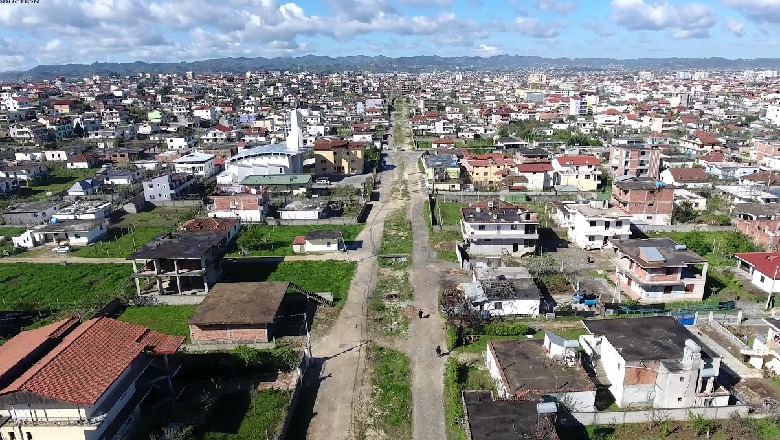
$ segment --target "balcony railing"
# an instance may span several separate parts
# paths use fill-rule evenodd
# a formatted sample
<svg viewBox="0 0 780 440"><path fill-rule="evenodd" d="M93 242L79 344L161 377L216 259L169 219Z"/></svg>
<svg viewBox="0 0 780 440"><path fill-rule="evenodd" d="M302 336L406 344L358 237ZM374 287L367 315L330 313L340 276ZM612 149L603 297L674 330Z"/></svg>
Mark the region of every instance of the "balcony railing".
<svg viewBox="0 0 780 440"><path fill-rule="evenodd" d="M21 426L97 426L106 420L107 414L102 414L95 417L86 418L82 417L12 417L12 423Z"/></svg>

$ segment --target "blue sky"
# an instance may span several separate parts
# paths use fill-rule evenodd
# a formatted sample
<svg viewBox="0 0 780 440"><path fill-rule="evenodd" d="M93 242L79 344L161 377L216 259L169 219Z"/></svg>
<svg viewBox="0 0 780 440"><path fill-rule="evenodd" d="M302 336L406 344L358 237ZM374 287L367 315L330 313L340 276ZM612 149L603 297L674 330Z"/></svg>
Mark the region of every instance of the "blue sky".
<svg viewBox="0 0 780 440"><path fill-rule="evenodd" d="M232 56L367 55L407 56L412 55L440 55L445 56L514 54L553 57L699 57L720 56L729 58L780 57L778 30L780 26L780 0L382 0L175 0L45 0L38 4L0 4L0 71L28 69L38 64L143 61L185 61Z"/></svg>

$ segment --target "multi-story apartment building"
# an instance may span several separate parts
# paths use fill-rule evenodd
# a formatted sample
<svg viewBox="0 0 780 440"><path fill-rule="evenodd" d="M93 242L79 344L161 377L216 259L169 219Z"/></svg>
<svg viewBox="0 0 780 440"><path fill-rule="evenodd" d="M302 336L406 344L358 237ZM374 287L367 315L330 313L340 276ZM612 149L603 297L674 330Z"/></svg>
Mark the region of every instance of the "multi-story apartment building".
<svg viewBox="0 0 780 440"><path fill-rule="evenodd" d="M521 256L535 251L539 235L539 223L537 214L522 207L507 202L495 201L483 201L461 208L461 231L463 239L467 244L467 251L473 256L499 256L507 254Z"/></svg>
<svg viewBox="0 0 780 440"><path fill-rule="evenodd" d="M502 154L476 154L467 156L463 160L463 164L474 184L483 185L494 185L502 178L501 174L507 171L515 168L516 164L509 156Z"/></svg>
<svg viewBox="0 0 780 440"><path fill-rule="evenodd" d="M351 175L362 174L364 170L364 162L365 144L361 142L351 142L346 140L329 138L321 138L316 141L313 148L315 161L314 170L314 174L323 175Z"/></svg>
<svg viewBox="0 0 780 440"><path fill-rule="evenodd" d="M246 187L248 186L237 186L224 189L219 189L210 195L213 205L209 207L209 216L224 218L239 218L243 222L260 222L264 220L268 212L268 197L266 187L260 186Z"/></svg>
<svg viewBox="0 0 780 440"><path fill-rule="evenodd" d="M655 303L678 301L699 301L703 298L708 266L708 260L667 238L653 238L651 239L632 239L621 241L613 240L612 244L615 249L616 283L622 292L634 299L644 302Z"/></svg>
<svg viewBox="0 0 780 440"><path fill-rule="evenodd" d="M587 204L560 202L552 202L557 210L555 214L555 221L567 230L568 239L580 248L589 249L600 249L613 246L611 240L623 241L629 239L631 234L631 216L619 209L608 205L607 201L593 201Z"/></svg>
<svg viewBox="0 0 780 440"><path fill-rule="evenodd" d="M144 198L147 202L158 203L180 199L189 192L191 186L194 182L194 176L190 174L180 173L167 173L143 182Z"/></svg>
<svg viewBox="0 0 780 440"><path fill-rule="evenodd" d="M564 156L558 157L552 160L553 174L553 185L574 186L580 191L596 191L600 182L600 162L595 156L578 155L576 156Z"/></svg>
<svg viewBox="0 0 780 440"><path fill-rule="evenodd" d="M440 155L423 155L422 160L425 176L426 185L429 191L461 191L461 169L456 156L451 154L442 154Z"/></svg>
<svg viewBox="0 0 780 440"><path fill-rule="evenodd" d="M660 151L657 146L647 145L612 145L610 149L610 171L613 176L625 176L646 177L659 178L660 155Z"/></svg>
<svg viewBox="0 0 780 440"><path fill-rule="evenodd" d="M611 204L621 209L630 215L633 223L656 225L670 225L674 201L674 187L666 185L652 178L633 178L627 180L614 182L612 194Z"/></svg>

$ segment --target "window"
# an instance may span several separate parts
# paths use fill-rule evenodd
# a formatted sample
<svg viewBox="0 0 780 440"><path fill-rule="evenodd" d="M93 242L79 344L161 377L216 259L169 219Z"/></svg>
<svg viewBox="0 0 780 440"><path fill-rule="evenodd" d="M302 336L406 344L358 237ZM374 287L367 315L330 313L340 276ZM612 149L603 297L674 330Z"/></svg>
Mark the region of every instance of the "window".
<svg viewBox="0 0 780 440"><path fill-rule="evenodd" d="M329 241L327 242L326 243L326 247L331 247L331 242Z"/></svg>
<svg viewBox="0 0 780 440"><path fill-rule="evenodd" d="M616 221L615 226L616 227L622 227L622 221Z"/></svg>
<svg viewBox="0 0 780 440"><path fill-rule="evenodd" d="M478 225L478 230L480 230L484 231L485 229L485 225Z"/></svg>
<svg viewBox="0 0 780 440"><path fill-rule="evenodd" d="M494 309L498 310L502 310L503 304L502 306L502 302L495 302L494 305Z"/></svg>
<svg viewBox="0 0 780 440"><path fill-rule="evenodd" d="M591 221L589 222L591 227L595 227L597 225L596 221Z"/></svg>
<svg viewBox="0 0 780 440"><path fill-rule="evenodd" d="M499 231L501 230L501 225L496 225L496 230Z"/></svg>
<svg viewBox="0 0 780 440"><path fill-rule="evenodd" d="M680 382L684 382L685 380L685 378L684 377L680 377L679 380Z"/></svg>
<svg viewBox="0 0 780 440"><path fill-rule="evenodd" d="M682 397L681 397L677 399L678 402L682 402Z"/></svg>
<svg viewBox="0 0 780 440"><path fill-rule="evenodd" d="M516 230L518 229L517 225L514 224L510 226L511 231L512 230Z"/></svg>
<svg viewBox="0 0 780 440"><path fill-rule="evenodd" d="M765 277L766 276L762 275L760 277L760 282L763 282L761 283L765 282Z"/></svg>
<svg viewBox="0 0 780 440"><path fill-rule="evenodd" d="M640 155L642 156L646 155L646 151L642 150L644 151L640 151Z"/></svg>

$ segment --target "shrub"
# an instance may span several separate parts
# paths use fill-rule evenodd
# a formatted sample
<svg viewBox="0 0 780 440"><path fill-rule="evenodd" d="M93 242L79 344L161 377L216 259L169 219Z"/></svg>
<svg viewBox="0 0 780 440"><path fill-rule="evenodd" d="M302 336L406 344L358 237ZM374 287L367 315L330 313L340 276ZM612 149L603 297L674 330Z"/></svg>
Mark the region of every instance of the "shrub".
<svg viewBox="0 0 780 440"><path fill-rule="evenodd" d="M448 351L453 349L458 346L459 338L456 330L452 327L448 325L446 332L447 345Z"/></svg>
<svg viewBox="0 0 780 440"><path fill-rule="evenodd" d="M508 321L494 321L487 324L483 327L482 334L492 336L522 336L528 334L529 330L528 326L518 322Z"/></svg>

